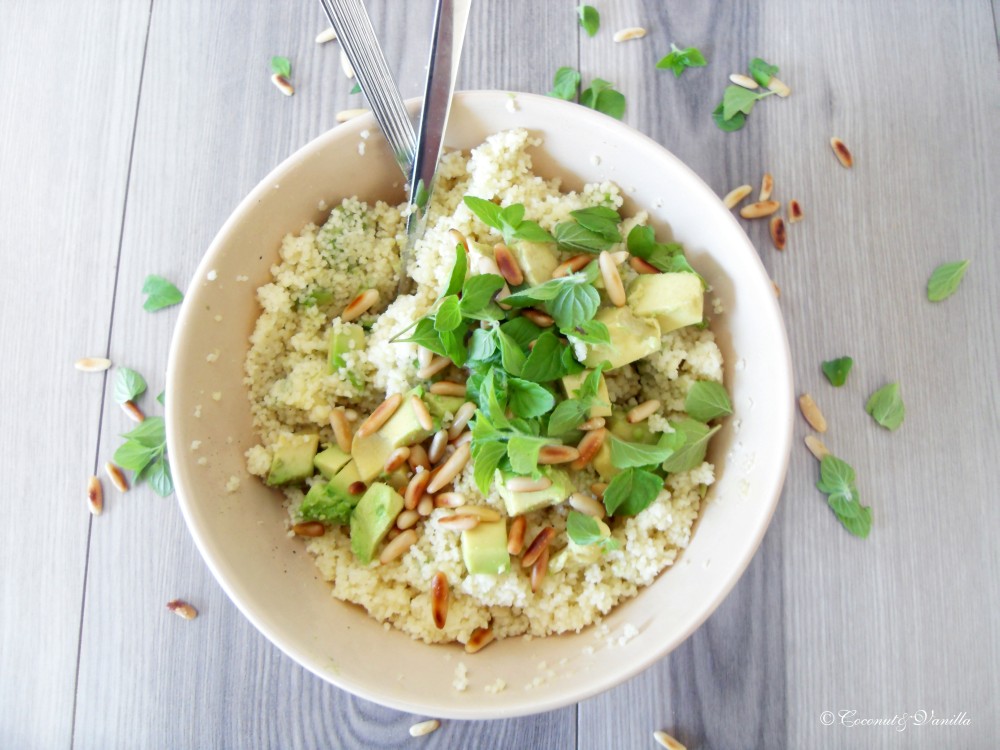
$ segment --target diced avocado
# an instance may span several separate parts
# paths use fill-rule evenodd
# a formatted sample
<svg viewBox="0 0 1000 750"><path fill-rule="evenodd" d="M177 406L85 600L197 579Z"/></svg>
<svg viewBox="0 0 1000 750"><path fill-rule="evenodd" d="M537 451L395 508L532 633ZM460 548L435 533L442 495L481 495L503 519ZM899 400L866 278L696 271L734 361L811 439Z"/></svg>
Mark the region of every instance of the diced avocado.
<svg viewBox="0 0 1000 750"><path fill-rule="evenodd" d="M532 286L538 285L552 278L552 273L559 264L558 256L554 243L537 243L525 241L517 241L511 249L522 271L526 283Z"/></svg>
<svg viewBox="0 0 1000 750"><path fill-rule="evenodd" d="M406 471L407 466L405 464L389 474L383 475L382 480L390 485L393 489L400 490L405 489L409 481L408 475Z"/></svg>
<svg viewBox="0 0 1000 750"><path fill-rule="evenodd" d="M510 568L510 560L507 548L507 532L505 519L492 522L481 522L475 527L462 532L461 542L463 558L469 574L481 574L496 575L508 572Z"/></svg>
<svg viewBox="0 0 1000 750"><path fill-rule="evenodd" d="M694 273L676 273L646 274L634 278L627 291L627 303L638 316L654 316L660 326L661 334L665 333L690 325L700 323L703 319L703 289L701 279Z"/></svg>
<svg viewBox="0 0 1000 750"><path fill-rule="evenodd" d="M352 510L360 497L351 495L332 483L316 482L309 490L299 507L298 514L302 521L320 521L329 525L346 525L349 521Z"/></svg>
<svg viewBox="0 0 1000 750"><path fill-rule="evenodd" d="M427 393L422 397L432 416L438 419L444 419L445 414L449 414L454 415L457 410L465 403L466 399L458 396L447 396Z"/></svg>
<svg viewBox="0 0 1000 750"><path fill-rule="evenodd" d="M598 452L594 457L592 462L594 467L603 481L608 482L621 471L612 465L611 458L611 454L609 441L605 441L602 445Z"/></svg>
<svg viewBox="0 0 1000 750"><path fill-rule="evenodd" d="M646 421L639 422L634 424L628 421L626 412L615 409L607 425L613 435L624 441L651 444L658 442L660 434L654 433L650 430Z"/></svg>
<svg viewBox="0 0 1000 750"><path fill-rule="evenodd" d="M423 440L432 434L432 430L427 430L422 427L408 397L412 392L405 395L401 405L389 420L378 430L370 435L353 440L351 453L363 481L369 482L381 473L388 457L395 448L414 444Z"/></svg>
<svg viewBox="0 0 1000 750"><path fill-rule="evenodd" d="M274 486L291 484L301 482L313 475L314 471L313 460L318 449L319 437L315 434L308 435L289 435L279 442L272 457L271 466L266 480L267 484Z"/></svg>
<svg viewBox="0 0 1000 750"><path fill-rule="evenodd" d="M602 308L597 313L594 319L606 325L610 335L610 344L588 344L583 364L587 367L594 368L607 359L611 364L610 369L614 369L647 356L658 350L661 345L659 324L653 317L637 317L627 306Z"/></svg>
<svg viewBox="0 0 1000 750"><path fill-rule="evenodd" d="M397 516L403 508L403 498L388 485L381 483L374 483L364 494L351 515L350 522L351 548L356 558L365 565L370 563L378 546L392 527Z"/></svg>
<svg viewBox="0 0 1000 750"><path fill-rule="evenodd" d="M603 552L602 548L597 544L583 545L578 545L570 539L567 546L554 555L550 561L548 568L554 572L558 572L564 569L571 569L585 567L597 562L601 559ZM601 520L597 520L602 539L610 537L611 531L608 525Z"/></svg>
<svg viewBox="0 0 1000 750"><path fill-rule="evenodd" d="M351 494L350 489L351 485L362 481L355 462L351 460L333 477L329 481L330 486L335 488L350 498L352 506L357 504L361 496L360 494Z"/></svg>
<svg viewBox="0 0 1000 750"><path fill-rule="evenodd" d="M393 448L388 439L378 431L370 435L363 437L354 436L351 453L361 480L367 483L383 472L384 466Z"/></svg>
<svg viewBox="0 0 1000 750"><path fill-rule="evenodd" d="M517 492L507 489L506 482L517 475L502 472L503 480L498 489L510 517L520 515L541 508L558 504L564 501L575 489L566 472L559 469L545 467L541 469L542 475L551 479L552 483L549 487L543 490Z"/></svg>
<svg viewBox="0 0 1000 750"><path fill-rule="evenodd" d="M313 460L314 466L326 479L330 479L346 465L351 460L350 456L335 445L331 445L316 455Z"/></svg>
<svg viewBox="0 0 1000 750"><path fill-rule="evenodd" d="M608 406L592 406L590 412L589 417L604 417L612 415L611 403L607 386L603 373L599 377L598 392L598 398ZM567 398L574 398L573 393L581 388L587 376L589 376L592 370L585 370L577 374L567 375L562 378L562 382Z"/></svg>
<svg viewBox="0 0 1000 750"><path fill-rule="evenodd" d="M365 349L365 331L360 325L345 323L338 329L331 327L329 335L328 362L328 372L332 373L346 365L342 355L346 352Z"/></svg>

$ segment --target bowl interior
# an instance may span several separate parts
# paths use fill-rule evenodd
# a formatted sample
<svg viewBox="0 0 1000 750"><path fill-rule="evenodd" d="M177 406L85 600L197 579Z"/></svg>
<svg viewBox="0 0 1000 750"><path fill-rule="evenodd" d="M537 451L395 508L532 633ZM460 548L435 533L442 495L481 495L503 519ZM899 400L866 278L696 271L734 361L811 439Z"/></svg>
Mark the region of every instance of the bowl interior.
<svg viewBox="0 0 1000 750"><path fill-rule="evenodd" d="M280 497L245 472L243 453L255 443L243 379L243 361L258 310L254 289L267 281L283 235L325 218L325 208L349 196L398 202L404 197L401 174L370 117L350 121L314 140L283 163L244 200L218 234L191 282L173 341L168 372L167 404L170 452L179 500L189 528L210 569L239 608L276 646L317 675L364 698L414 713L453 718L496 718L551 710L605 690L644 669L677 645L707 618L740 576L761 539L775 507L786 468L791 436L792 400L791 369L785 332L770 280L742 229L709 188L690 170L659 145L617 121L578 106L545 97L519 94L512 112L505 92L466 92L455 97L446 146L468 150L496 131L522 126L544 140L533 154L536 173L561 177L570 188L605 179L618 182L628 196L625 211L647 210L655 227L684 243L692 263L707 279L725 310L712 324L726 361L725 378L736 410L712 445L718 480L710 492L691 544L677 563L637 597L614 610L601 625L576 634L540 639L509 638L470 657L458 646L426 646L395 630L387 631L361 609L333 599L300 541L286 537ZM460 662L468 668L469 689L458 693L452 683ZM501 678L508 688L494 695L482 689ZM626 624L639 630L631 639L622 638ZM226 489L234 476L240 481L236 491Z"/></svg>

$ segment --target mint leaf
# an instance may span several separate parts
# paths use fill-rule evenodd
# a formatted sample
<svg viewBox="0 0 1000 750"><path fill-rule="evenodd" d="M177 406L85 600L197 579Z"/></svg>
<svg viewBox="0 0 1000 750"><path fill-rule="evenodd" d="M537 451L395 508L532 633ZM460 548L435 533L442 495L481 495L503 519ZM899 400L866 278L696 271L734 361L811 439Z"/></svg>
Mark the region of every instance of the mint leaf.
<svg viewBox="0 0 1000 750"><path fill-rule="evenodd" d="M819 490L828 496L828 504L834 512L838 519L849 533L865 539L870 532L872 521L871 509L860 504L858 491L855 485L855 471L849 464L831 454L824 457L820 465L820 479L816 485Z"/></svg>
<svg viewBox="0 0 1000 750"><path fill-rule="evenodd" d="M671 272L676 270L676 258L679 254L683 258L683 247L678 243L658 243L655 239L655 233L652 227L644 226L635 226L629 233L626 242L629 253L646 261L659 270L665 272Z"/></svg>
<svg viewBox="0 0 1000 750"><path fill-rule="evenodd" d="M291 76L291 65L289 60L287 57L279 56L273 56L270 63L272 72L290 79Z"/></svg>
<svg viewBox="0 0 1000 750"><path fill-rule="evenodd" d="M500 329L508 336L520 347L524 349L528 347L531 341L535 340L539 337L543 330L525 317L517 317L500 325Z"/></svg>
<svg viewBox="0 0 1000 750"><path fill-rule="evenodd" d="M148 417L142 422L135 429L122 435L125 439L134 441L144 446L154 448L165 448L166 439L165 436L165 425L162 417Z"/></svg>
<svg viewBox="0 0 1000 750"><path fill-rule="evenodd" d="M898 383L893 383L880 388L871 395L865 407L867 413L871 415L876 422L890 431L897 430L903 421L905 414L905 407L900 395Z"/></svg>
<svg viewBox="0 0 1000 750"><path fill-rule="evenodd" d="M362 90L360 84L356 82L352 88L350 89L349 94L356 94L361 93Z"/></svg>
<svg viewBox="0 0 1000 750"><path fill-rule="evenodd" d="M847 463L831 454L822 459L820 469L820 479L816 487L825 494L837 494L850 495L854 490L856 475L854 469Z"/></svg>
<svg viewBox="0 0 1000 750"><path fill-rule="evenodd" d="M634 516L649 506L656 498L663 487L663 481L657 475L645 470L636 468L628 468L615 476L609 484L604 493L603 501L609 515L614 516L619 510L621 515Z"/></svg>
<svg viewBox="0 0 1000 750"><path fill-rule="evenodd" d="M674 452L660 465L663 470L672 473L678 473L696 468L703 463L711 437L721 428L717 425L711 428L707 425L692 419L681 419L669 422L674 430L672 441L676 441L674 445Z"/></svg>
<svg viewBox="0 0 1000 750"><path fill-rule="evenodd" d="M780 69L776 66L771 65L760 58L753 58L749 64L749 72L752 78L761 86L766 88L773 76L777 75Z"/></svg>
<svg viewBox="0 0 1000 750"><path fill-rule="evenodd" d="M565 285L559 291L556 297L546 305L548 311L555 321L557 326L562 330L569 330L593 318L596 313L600 303L600 296L596 289L590 284L580 284L576 285Z"/></svg>
<svg viewBox="0 0 1000 750"><path fill-rule="evenodd" d="M497 339L501 354L501 361L505 370L512 375L520 375L526 358L523 351L519 345L501 328L497 333Z"/></svg>
<svg viewBox="0 0 1000 750"><path fill-rule="evenodd" d="M133 440L128 440L114 452L113 461L122 468L136 472L142 471L149 463L157 458L161 452L161 448L148 446Z"/></svg>
<svg viewBox="0 0 1000 750"><path fill-rule="evenodd" d="M606 325L600 321L592 320L586 320L575 325L572 330L565 330L561 332L567 336L571 336L580 341L590 344L610 344L610 334Z"/></svg>
<svg viewBox="0 0 1000 750"><path fill-rule="evenodd" d="M555 334L549 332L544 332L537 339L535 345L528 355L519 377L539 383L543 383L560 378L565 374L560 357L563 345Z"/></svg>
<svg viewBox="0 0 1000 750"><path fill-rule="evenodd" d="M553 97L569 101L575 100L577 94L577 90L581 81L580 73L571 67L560 67L555 73L552 90L547 95Z"/></svg>
<svg viewBox="0 0 1000 750"><path fill-rule="evenodd" d="M161 276L153 275L147 275L142 288L142 293L148 295L142 307L151 312L180 303L183 299L183 295L176 286Z"/></svg>
<svg viewBox="0 0 1000 750"><path fill-rule="evenodd" d="M547 429L547 434L551 436L561 436L574 429L581 423L589 418L590 406L577 399L567 399L557 404L549 418Z"/></svg>
<svg viewBox="0 0 1000 750"><path fill-rule="evenodd" d="M155 399L162 405L160 406L165 406L165 391L161 391L159 395Z"/></svg>
<svg viewBox="0 0 1000 750"><path fill-rule="evenodd" d="M492 440L474 440L472 447L472 455L474 463L474 479L478 488L483 495L488 495L495 476L496 471L507 452L507 448L504 442ZM477 424L482 420L476 419Z"/></svg>
<svg viewBox="0 0 1000 750"><path fill-rule="evenodd" d="M508 403L515 416L527 419L538 417L552 410L555 404L555 399L551 392L541 385L516 377L510 377L507 382L508 388Z"/></svg>
<svg viewBox="0 0 1000 750"><path fill-rule="evenodd" d="M939 302L954 294L962 280L971 261L966 260L941 264L934 269L927 285L927 299L932 302Z"/></svg>
<svg viewBox="0 0 1000 750"><path fill-rule="evenodd" d="M455 262L448 282L440 297L442 298L456 294L461 290L466 281L466 276L468 268L468 261L467 254L464 247L461 243L457 243L455 248L456 256Z"/></svg>
<svg viewBox="0 0 1000 750"><path fill-rule="evenodd" d="M551 234L544 230L540 225L533 221L525 220L520 223L514 233L513 239L539 243L550 243L555 241Z"/></svg>
<svg viewBox="0 0 1000 750"><path fill-rule="evenodd" d="M589 37L593 37L599 29L600 23L600 16L597 10L593 7L589 5L582 5L577 8L579 23Z"/></svg>
<svg viewBox="0 0 1000 750"><path fill-rule="evenodd" d="M497 349L496 338L493 329L486 329L478 328L473 331L470 341L468 351L468 360L475 361L483 361L488 360L493 356Z"/></svg>
<svg viewBox="0 0 1000 750"><path fill-rule="evenodd" d="M491 201L480 198L474 196L466 195L463 199L464 204L485 224L498 230L502 230L501 211L500 207Z"/></svg>
<svg viewBox="0 0 1000 750"><path fill-rule="evenodd" d="M675 451L671 445L664 444L651 445L624 441L609 433L608 438L610 442L611 462L614 467L620 469L635 467L646 467L658 465L664 461Z"/></svg>
<svg viewBox="0 0 1000 750"><path fill-rule="evenodd" d="M507 441L507 454L514 472L521 475L532 475L538 472L538 458L540 449L544 446L551 443L549 439L523 435L514 435Z"/></svg>
<svg viewBox="0 0 1000 750"><path fill-rule="evenodd" d="M723 118L728 121L739 113L749 115L757 101L775 94L771 91L757 93L737 85L730 85L724 90L723 103Z"/></svg>
<svg viewBox="0 0 1000 750"><path fill-rule="evenodd" d="M741 112L736 113L732 118L724 119L724 106L721 102L712 113L713 120L718 127L725 132L733 132L741 129L745 126L746 116Z"/></svg>
<svg viewBox="0 0 1000 750"><path fill-rule="evenodd" d="M553 236L560 246L596 254L613 246L616 243L576 222L563 222L556 225L553 230Z"/></svg>
<svg viewBox="0 0 1000 750"><path fill-rule="evenodd" d="M116 378L113 389L113 397L116 402L120 404L133 400L144 392L147 388L147 384L143 377L137 372L127 367L117 367Z"/></svg>
<svg viewBox="0 0 1000 750"><path fill-rule="evenodd" d="M410 336L404 339L397 339L401 342L411 342L424 347L439 355L446 356L446 351L441 341L441 337L435 327L433 319L425 318L418 320Z"/></svg>
<svg viewBox="0 0 1000 750"><path fill-rule="evenodd" d="M570 510L567 519L566 530L568 536L573 543L582 546L597 545L601 547L603 551L611 551L620 548L619 542L611 537L605 537L602 533L601 526L597 519L574 510Z"/></svg>
<svg viewBox="0 0 1000 750"><path fill-rule="evenodd" d="M434 317L434 326L437 331L442 332L454 331L462 323L462 315L460 311L460 305L458 297L453 293L443 298Z"/></svg>
<svg viewBox="0 0 1000 750"><path fill-rule="evenodd" d="M590 98L587 97L587 90L581 96L581 103L597 111L619 120L623 119L626 103L624 95L620 92L612 88L608 88Z"/></svg>
<svg viewBox="0 0 1000 750"><path fill-rule="evenodd" d="M824 361L821 366L822 371L830 383L835 387L839 387L843 386L853 365L852 357L846 356L828 361Z"/></svg>
<svg viewBox="0 0 1000 750"><path fill-rule="evenodd" d="M690 387L685 400L685 410L690 417L702 422L706 422L712 419L732 414L732 406L725 388L720 384L713 381L698 381Z"/></svg>
<svg viewBox="0 0 1000 750"><path fill-rule="evenodd" d="M702 53L698 48L692 47L681 49L672 43L671 46L671 52L660 60L655 67L659 69L668 69L672 71L676 77L680 77L686 68L695 67L703 67L707 65L707 61Z"/></svg>
<svg viewBox="0 0 1000 750"><path fill-rule="evenodd" d="M439 331L440 340L446 356L452 360L457 367L463 367L468 357L468 353L464 341L468 329L468 325L461 325L461 317L458 328L447 331Z"/></svg>
<svg viewBox="0 0 1000 750"><path fill-rule="evenodd" d="M161 455L158 459L146 468L142 473L141 478L147 480L154 492L161 497L168 497L173 491L173 482L169 464L166 457Z"/></svg>
<svg viewBox="0 0 1000 750"><path fill-rule="evenodd" d="M536 302L544 302L555 299L565 287L577 285L592 284L599 274L596 260L579 272L546 281L541 284L523 289L505 298L504 303L512 307L521 307L534 306Z"/></svg>
<svg viewBox="0 0 1000 750"><path fill-rule="evenodd" d="M612 243L620 242L622 238L618 229L621 219L617 211L604 206L593 206L593 207L572 211L570 215L576 219L579 225Z"/></svg>
<svg viewBox="0 0 1000 750"><path fill-rule="evenodd" d="M492 301L497 292L503 288L505 281L501 276L494 274L479 274L469 278L462 290L460 309L463 316L471 318L495 320L503 319L503 311L496 305Z"/></svg>

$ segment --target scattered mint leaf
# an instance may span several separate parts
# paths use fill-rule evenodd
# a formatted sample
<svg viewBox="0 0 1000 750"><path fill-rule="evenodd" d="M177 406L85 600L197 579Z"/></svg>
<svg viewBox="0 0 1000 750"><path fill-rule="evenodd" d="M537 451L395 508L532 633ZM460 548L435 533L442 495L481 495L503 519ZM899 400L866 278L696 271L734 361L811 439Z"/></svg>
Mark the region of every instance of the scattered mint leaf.
<svg viewBox="0 0 1000 750"><path fill-rule="evenodd" d="M113 459L116 464L124 469L136 472L142 471L149 463L157 458L160 452L158 448L145 445L133 440L128 440L115 451Z"/></svg>
<svg viewBox="0 0 1000 750"><path fill-rule="evenodd" d="M473 331L470 341L468 351L468 360L473 361L482 362L492 358L497 349L496 338L493 329L486 329L478 328Z"/></svg>
<svg viewBox="0 0 1000 750"><path fill-rule="evenodd" d="M165 446L165 431L163 417L148 417L131 432L121 435L125 438L139 443L148 447L156 447Z"/></svg>
<svg viewBox="0 0 1000 750"><path fill-rule="evenodd" d="M903 421L905 414L905 408L900 395L898 383L892 383L881 388L872 394L866 404L866 410L878 424L891 431L897 430Z"/></svg>
<svg viewBox="0 0 1000 750"><path fill-rule="evenodd" d="M655 67L659 69L668 69L673 71L675 77L680 77L687 68L694 67L703 67L708 64L703 54L698 48L690 47L683 49L678 48L675 44L671 43L671 52L660 60Z"/></svg>
<svg viewBox="0 0 1000 750"><path fill-rule="evenodd" d="M723 102L723 119L727 121L735 117L738 112L749 116L754 104L759 100L775 94L775 92L769 91L758 93L736 85L728 85L724 91Z"/></svg>
<svg viewBox="0 0 1000 750"><path fill-rule="evenodd" d="M861 538L865 538L869 535L872 523L872 515L870 507L861 505L858 491L855 484L855 471L849 464L831 454L824 457L820 465L820 479L816 485L819 490L828 496L828 504L848 532Z"/></svg>
<svg viewBox="0 0 1000 750"><path fill-rule="evenodd" d="M133 400L144 392L147 388L147 384L143 377L137 372L127 367L117 367L116 378L113 389L113 397L116 403L123 404L128 401Z"/></svg>
<svg viewBox="0 0 1000 750"><path fill-rule="evenodd" d="M582 5L577 8L579 23L589 37L593 37L599 29L600 25L600 16L597 10L593 6L587 5Z"/></svg>
<svg viewBox="0 0 1000 750"><path fill-rule="evenodd" d="M551 392L542 385L516 377L510 377L507 382L508 390L509 405L515 416L527 419L538 417L552 410L555 405L555 399Z"/></svg>
<svg viewBox="0 0 1000 750"><path fill-rule="evenodd" d="M516 308L533 306L538 302L546 302L554 299L567 287L577 285L592 285L599 274L596 262L592 262L585 268L578 272L559 278L551 279L541 284L523 289L510 295L503 300L505 304Z"/></svg>
<svg viewBox="0 0 1000 750"><path fill-rule="evenodd" d="M779 67L771 65L760 58L753 58L749 64L749 72L752 78L761 86L766 88L771 80L779 71Z"/></svg>
<svg viewBox="0 0 1000 750"><path fill-rule="evenodd" d="M290 79L291 75L291 65L289 60L287 57L279 56L273 56L271 59L271 68L272 72Z"/></svg>
<svg viewBox="0 0 1000 750"><path fill-rule="evenodd" d="M644 226L635 226L629 233L626 242L629 253L646 261L661 271L670 272L675 270L675 258L679 255L683 256L683 247L678 243L660 243L655 240L655 233L652 227Z"/></svg>
<svg viewBox="0 0 1000 750"><path fill-rule="evenodd" d="M491 201L469 195L465 195L463 199L464 204L485 224L498 230L502 230L501 215L501 208Z"/></svg>
<svg viewBox="0 0 1000 750"><path fill-rule="evenodd" d="M555 73L552 90L547 95L553 97L569 101L575 100L578 88L581 82L581 76L579 72L573 68L569 67L560 67Z"/></svg>
<svg viewBox="0 0 1000 750"><path fill-rule="evenodd" d="M966 260L941 264L935 268L928 281L927 288L927 299L932 302L939 302L954 294L962 280L971 261Z"/></svg>
<svg viewBox="0 0 1000 750"><path fill-rule="evenodd" d="M554 242L554 238L536 222L528 220L523 220L517 227L513 235L513 239L518 240L523 240L528 242L543 243L549 243Z"/></svg>
<svg viewBox="0 0 1000 750"><path fill-rule="evenodd" d="M624 95L615 89L611 83L599 78L595 78L591 81L591 86L582 92L580 98L580 104L617 119L621 120L624 114L626 103Z"/></svg>
<svg viewBox="0 0 1000 750"><path fill-rule="evenodd" d="M446 356L453 361L456 366L460 367L464 366L468 356L467 349L464 342L468 329L468 324L462 324L460 319L459 327L453 330L447 331L439 331L440 340Z"/></svg>
<svg viewBox="0 0 1000 750"><path fill-rule="evenodd" d="M155 399L162 405L160 406L165 406L165 391L161 391L159 395Z"/></svg>
<svg viewBox="0 0 1000 750"><path fill-rule="evenodd" d="M729 119L723 118L724 106L721 102L712 113L713 120L719 128L725 132L733 132L741 129L745 126L746 116L740 112Z"/></svg>
<svg viewBox="0 0 1000 750"><path fill-rule="evenodd" d="M648 467L658 465L667 459L674 451L673 445L657 444L653 445L629 442L620 439L609 433L611 462L614 467L619 469Z"/></svg>
<svg viewBox="0 0 1000 750"><path fill-rule="evenodd" d="M621 515L633 516L645 509L654 501L663 487L663 480L654 473L638 468L628 468L615 476L611 481L605 491L603 501L609 515L614 516L617 512Z"/></svg>
<svg viewBox="0 0 1000 750"><path fill-rule="evenodd" d="M459 299L456 294L451 294L443 298L434 316L434 326L437 331L442 332L448 332L453 331L461 325L462 319Z"/></svg>
<svg viewBox="0 0 1000 750"><path fill-rule="evenodd" d="M839 387L843 386L853 365L853 359L847 355L839 358L823 362L821 366L822 371L830 383L835 387Z"/></svg>
<svg viewBox="0 0 1000 750"><path fill-rule="evenodd" d="M136 483L146 479L157 494L164 497L172 493L173 487L169 464L166 455L166 441L164 421L162 417L147 417L136 429L123 435L126 442L117 449L113 457L114 462L122 467L135 472Z"/></svg>
<svg viewBox="0 0 1000 750"><path fill-rule="evenodd" d="M571 541L576 544L582 546L597 545L605 552L615 550L620 547L620 543L613 538L603 536L601 527L597 519L571 509L567 517L566 531Z"/></svg>
<svg viewBox="0 0 1000 750"><path fill-rule="evenodd" d="M357 94L362 92L361 87L359 83L355 83L353 87L350 89L349 94Z"/></svg>
<svg viewBox="0 0 1000 750"><path fill-rule="evenodd" d="M725 388L719 383L712 381L698 381L690 387L685 400L685 411L693 418L702 422L706 422L712 419L732 414L732 406Z"/></svg>
<svg viewBox="0 0 1000 750"><path fill-rule="evenodd" d="M169 464L165 455L162 455L141 472L141 478L147 481L155 493L161 497L166 497L173 493L173 482Z"/></svg>
<svg viewBox="0 0 1000 750"><path fill-rule="evenodd" d="M613 209L603 206L595 206L573 211L570 214L576 219L578 224L593 233L613 243L620 242L622 238L618 229L621 219L620 215Z"/></svg>
<svg viewBox="0 0 1000 750"><path fill-rule="evenodd" d="M680 443L675 445L674 452L663 463L661 469L671 473L678 473L698 467L704 461L710 439L720 428L718 425L712 428L701 422L687 418L669 422L674 430L674 435L679 435L679 438L672 438Z"/></svg>
<svg viewBox="0 0 1000 750"><path fill-rule="evenodd" d="M148 295L142 307L151 312L180 303L183 299L183 295L176 286L161 276L155 275L147 275L142 288L142 293Z"/></svg>

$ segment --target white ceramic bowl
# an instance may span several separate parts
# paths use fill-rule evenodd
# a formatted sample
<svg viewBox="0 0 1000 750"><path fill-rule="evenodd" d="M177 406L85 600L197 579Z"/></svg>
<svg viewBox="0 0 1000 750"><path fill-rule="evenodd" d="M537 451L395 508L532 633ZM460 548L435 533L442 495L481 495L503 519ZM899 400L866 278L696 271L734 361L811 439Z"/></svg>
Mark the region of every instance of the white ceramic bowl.
<svg viewBox="0 0 1000 750"><path fill-rule="evenodd" d="M210 569L236 605L262 633L289 656L320 677L363 698L415 714L462 719L507 717L552 710L592 696L633 676L667 654L702 624L736 583L760 543L779 497L790 449L792 414L791 364L781 317L771 282L745 234L717 197L692 171L657 143L607 116L552 98L520 93L511 112L506 92L468 92L456 96L446 146L467 150L498 130L522 126L545 140L532 156L538 173L562 177L568 187L609 179L620 183L628 197L624 212L646 209L661 238L668 231L687 248L691 262L706 277L726 311L712 324L726 361L725 378L736 411L713 441L710 457L717 465L718 482L712 487L691 544L675 566L605 619L609 635L595 638L595 627L576 634L529 640L514 637L468 656L460 646L427 646L379 624L359 608L333 599L300 541L286 537L283 510L277 494L246 473L243 454L255 442L241 368L257 312L254 289L267 281L283 235L325 218L320 202L332 205L349 196L402 200L401 175L370 116L353 120L322 135L285 160L250 193L217 234L189 287L171 347L166 398L169 449L178 496L187 524ZM454 672L460 661L468 667L470 687L461 693L453 689ZM627 623L640 632L621 646L617 641ZM482 689L501 677L507 689L495 695ZM365 155L357 153L362 130L371 130ZM240 477L239 490L229 493L225 486L232 476ZM555 674L547 677L538 667L543 660ZM197 453L190 450L192 440L202 441ZM543 684L524 689L541 674Z"/></svg>

